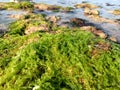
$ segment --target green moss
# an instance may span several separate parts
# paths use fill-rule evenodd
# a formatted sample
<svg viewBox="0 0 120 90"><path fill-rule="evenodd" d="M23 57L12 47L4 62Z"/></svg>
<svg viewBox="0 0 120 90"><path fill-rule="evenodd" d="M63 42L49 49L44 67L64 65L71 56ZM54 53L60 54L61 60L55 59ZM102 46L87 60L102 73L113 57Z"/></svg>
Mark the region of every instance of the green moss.
<svg viewBox="0 0 120 90"><path fill-rule="evenodd" d="M73 10L73 8L71 7L62 7L62 10L66 12L69 12Z"/></svg>
<svg viewBox="0 0 120 90"><path fill-rule="evenodd" d="M22 35L20 36L25 35L25 30L29 28L29 27L36 26L41 26L39 25L43 26L42 25L46 26L46 29L48 27L49 28L51 24L50 22L45 19L45 16L40 14L41 15L30 14L23 16L23 17L16 21L10 24L8 34L13 35Z"/></svg>
<svg viewBox="0 0 120 90"><path fill-rule="evenodd" d="M24 31L26 27L26 25L24 21L20 20L21 21L16 21L12 23L9 27L10 31L9 30L9 34L16 35L16 34L20 35L24 35Z"/></svg>
<svg viewBox="0 0 120 90"><path fill-rule="evenodd" d="M5 7L7 9L11 8L14 9L25 9L23 10L28 9L26 10L30 9L33 9L34 7L33 3L32 3L25 1L24 2L16 3L12 2L5 4L4 8Z"/></svg>
<svg viewBox="0 0 120 90"><path fill-rule="evenodd" d="M19 45L18 41L21 40L21 44L17 47L24 46L23 48L17 50L15 55L11 56L11 60L4 69L1 71L3 72L1 76L0 77L0 83L1 89L14 89L12 90L21 89L32 89L37 86L40 88L37 90L59 90L63 89L68 90L87 90L94 89L92 90L109 89L120 89L119 85L120 83L120 71L119 73L120 65L120 55L119 51L120 49L119 45L115 44L111 44L111 49L110 49L106 51L102 48L98 48L98 54L99 55L95 56L91 53L96 47L94 46L97 45L100 41L104 43L109 43L101 39L97 38L92 34L89 32L79 30L81 29L77 29L72 31L66 31L56 34L35 33L28 36L22 36L21 39L15 40L17 44L16 45ZM33 42L26 44L25 45L25 41L31 40L32 38ZM2 41L0 45L7 46L4 44L8 43ZM1 51L5 50L5 47L1 47ZM15 45L14 43L9 43L9 45ZM37 40L35 40L36 38L37 36ZM6 47L9 48L11 47Z"/></svg>
<svg viewBox="0 0 120 90"><path fill-rule="evenodd" d="M119 73L120 67L120 45L106 41L97 37L90 32L84 31L79 28L63 28L59 26L59 27L54 25L45 19L46 18L42 15L29 14L24 16L19 20L15 22L10 25L10 30L4 36L0 37L0 90L31 90L36 87L40 90L102 90L100 89L107 90L119 90L120 88L120 71ZM30 26L38 26L42 24L47 24L51 27L52 31L50 32L35 32L31 34L27 35L24 35L26 29Z"/></svg>

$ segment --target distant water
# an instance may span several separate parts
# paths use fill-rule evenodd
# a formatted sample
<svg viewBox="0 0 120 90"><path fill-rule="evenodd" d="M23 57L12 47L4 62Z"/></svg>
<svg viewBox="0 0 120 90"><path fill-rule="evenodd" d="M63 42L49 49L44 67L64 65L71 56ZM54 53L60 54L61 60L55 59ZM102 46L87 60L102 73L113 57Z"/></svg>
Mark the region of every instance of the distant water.
<svg viewBox="0 0 120 90"><path fill-rule="evenodd" d="M39 2L50 4L61 5L65 6L69 6L79 3L84 2L95 3L93 4L103 5L103 6L107 3L116 5L120 5L120 0L33 0L34 2L41 3ZM11 0L0 0L0 2L8 2Z"/></svg>
<svg viewBox="0 0 120 90"><path fill-rule="evenodd" d="M34 2L39 3L43 3L55 5L68 6L74 6L74 5L79 3L86 2L90 3L95 4L98 6L99 6L103 7L100 9L101 15L102 16L107 18L111 17L112 18L117 19L115 16L109 13L108 12L108 11L116 9L120 9L120 0L33 0ZM0 2L8 2L11 0L0 0ZM110 4L112 6L107 6L107 4ZM118 17L119 19L120 17L120 16Z"/></svg>

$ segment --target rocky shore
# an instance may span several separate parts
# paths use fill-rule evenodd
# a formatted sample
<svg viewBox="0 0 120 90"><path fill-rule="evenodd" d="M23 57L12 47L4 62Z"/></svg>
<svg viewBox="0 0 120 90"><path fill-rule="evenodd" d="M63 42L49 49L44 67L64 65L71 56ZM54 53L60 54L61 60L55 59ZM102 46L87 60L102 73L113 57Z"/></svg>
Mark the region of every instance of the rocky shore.
<svg viewBox="0 0 120 90"><path fill-rule="evenodd" d="M27 8L21 7L21 9L25 10L26 8L26 13L32 12L38 14L46 14L46 16L47 20L48 20L55 24L59 26L75 28L75 27L79 27L86 30L87 29L95 28L94 29L95 31L88 30L86 31L90 31L95 34L101 37L102 38L107 38L113 41L120 43L119 37L118 33L120 33L119 28L120 28L119 26L119 22L116 20L112 20L105 18L101 17L100 14L101 12L96 9L100 8L102 8L93 4L85 3L80 3L82 4L77 4L73 6L75 7L65 7L54 5L41 4L37 4L31 5L33 4L27 4L29 5L25 7ZM78 17L74 17L74 19L72 16L68 17L70 19L64 19L64 16L61 14L63 13L70 15L74 15L75 8L76 9L80 9L78 8L83 9L83 14L86 18L85 19L79 18L79 15ZM11 4L5 4L1 3L0 6L1 4L1 10L5 10L7 12L7 10L9 10L8 12L10 12L10 11L11 8L14 12L15 7L11 7ZM12 19L19 19L23 16L21 14L17 14L11 13L13 14L7 14L7 17L5 17L11 19L11 23L12 21ZM6 28L1 26L0 32L1 30L1 32L6 31L7 27ZM49 14L51 15L44 13L46 12L50 12L53 14ZM38 27L29 27L34 29L36 29L34 28L38 29ZM112 30L111 28L111 24L113 25ZM46 28L45 27L44 24L42 27ZM30 10L29 12L30 8L32 8L31 11ZM59 13L58 14L58 15L55 14ZM114 28L115 26L115 30ZM32 32L31 30L30 32ZM114 35L113 33L114 31ZM111 38L112 36L112 40ZM19 7L18 8L19 10ZM2 14L1 15L2 17Z"/></svg>
<svg viewBox="0 0 120 90"><path fill-rule="evenodd" d="M55 5L51 5L40 3L41 4L35 3L25 2L15 3L0 3L0 9L1 7L0 14L0 90L119 90L120 88L120 44L120 25L119 19L115 19L105 18L102 14L101 9L103 10L101 6L97 6L97 5L86 2L75 4L71 7L67 7ZM106 5L111 6L108 2Z"/></svg>

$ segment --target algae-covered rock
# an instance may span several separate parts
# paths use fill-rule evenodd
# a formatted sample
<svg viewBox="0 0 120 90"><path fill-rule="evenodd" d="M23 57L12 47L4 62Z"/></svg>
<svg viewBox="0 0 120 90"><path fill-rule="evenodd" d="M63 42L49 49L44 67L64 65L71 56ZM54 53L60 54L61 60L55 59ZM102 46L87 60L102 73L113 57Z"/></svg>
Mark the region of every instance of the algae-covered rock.
<svg viewBox="0 0 120 90"><path fill-rule="evenodd" d="M14 34L21 35L25 35L26 34L27 35L33 33L37 31L49 31L50 23L46 20L44 16L40 15L32 14L27 14L29 15L25 15L21 18L11 24L10 23L9 29L10 27L9 34L10 34L14 35L12 34L16 35Z"/></svg>
<svg viewBox="0 0 120 90"><path fill-rule="evenodd" d="M101 38L106 38L107 36L103 31L99 30L96 28L92 26L84 26L80 28L83 30L89 31L98 36Z"/></svg>
<svg viewBox="0 0 120 90"><path fill-rule="evenodd" d="M120 9L112 11L113 14L116 15L120 15Z"/></svg>
<svg viewBox="0 0 120 90"><path fill-rule="evenodd" d="M60 8L61 7L53 5L43 4L35 4L34 7L40 10L59 10Z"/></svg>
<svg viewBox="0 0 120 90"><path fill-rule="evenodd" d="M95 9L85 8L84 10L84 14L87 15L99 15L101 13L99 11Z"/></svg>
<svg viewBox="0 0 120 90"><path fill-rule="evenodd" d="M48 26L44 25L39 25L41 26L35 26L27 27L29 28L25 30L25 34L28 35L35 32L40 31L49 31L49 30Z"/></svg>
<svg viewBox="0 0 120 90"><path fill-rule="evenodd" d="M94 9L99 7L93 4L85 3L81 3L83 4L76 4L75 7L78 8L85 8Z"/></svg>
<svg viewBox="0 0 120 90"><path fill-rule="evenodd" d="M34 9L34 4L30 2L25 1L23 2L16 3L12 2L6 3L4 4L4 8L9 9L14 9L12 10L17 9L22 9L27 10L32 9L30 10Z"/></svg>

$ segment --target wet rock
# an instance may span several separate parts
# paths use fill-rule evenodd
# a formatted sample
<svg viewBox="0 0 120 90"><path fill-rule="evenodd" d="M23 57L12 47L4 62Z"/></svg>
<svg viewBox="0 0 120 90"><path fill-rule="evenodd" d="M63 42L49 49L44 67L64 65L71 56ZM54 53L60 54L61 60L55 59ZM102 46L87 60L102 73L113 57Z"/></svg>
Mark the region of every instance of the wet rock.
<svg viewBox="0 0 120 90"><path fill-rule="evenodd" d="M115 15L120 15L120 9L112 11L111 12Z"/></svg>
<svg viewBox="0 0 120 90"><path fill-rule="evenodd" d="M114 36L110 36L112 37L109 37L109 41L110 40L114 42L117 42L117 40Z"/></svg>
<svg viewBox="0 0 120 90"><path fill-rule="evenodd" d="M0 3L0 10L5 10L5 3Z"/></svg>
<svg viewBox="0 0 120 90"><path fill-rule="evenodd" d="M15 15L10 15L7 17L12 18L19 19L23 17L23 15L17 14L13 14Z"/></svg>
<svg viewBox="0 0 120 90"><path fill-rule="evenodd" d="M1 6L0 5L0 10L4 10L5 9Z"/></svg>
<svg viewBox="0 0 120 90"><path fill-rule="evenodd" d="M99 15L99 11L94 9L91 10L90 8L85 8L84 10L84 14L87 15Z"/></svg>
<svg viewBox="0 0 120 90"><path fill-rule="evenodd" d="M87 17L92 19L93 21L102 23L106 23L119 24L117 20L112 20L105 18L102 17L98 15L87 15Z"/></svg>
<svg viewBox="0 0 120 90"><path fill-rule="evenodd" d="M92 26L85 26L81 27L81 30L91 31L92 32L96 30L96 28Z"/></svg>
<svg viewBox="0 0 120 90"><path fill-rule="evenodd" d="M107 36L103 31L99 30L96 30L92 32L96 35L97 35L102 38L106 38Z"/></svg>
<svg viewBox="0 0 120 90"><path fill-rule="evenodd" d="M87 21L83 19L79 18L71 18L70 21L74 26L81 26L79 27L84 26L85 26Z"/></svg>
<svg viewBox="0 0 120 90"><path fill-rule="evenodd" d="M69 27L69 22L63 22L59 24L59 26L65 28Z"/></svg>
<svg viewBox="0 0 120 90"><path fill-rule="evenodd" d="M70 12L74 12L71 10L75 9L71 7L62 7L61 10L63 12L68 12L66 13Z"/></svg>
<svg viewBox="0 0 120 90"><path fill-rule="evenodd" d="M94 9L99 7L93 4L85 3L81 3L83 4L76 4L75 7L78 8L85 8Z"/></svg>
<svg viewBox="0 0 120 90"><path fill-rule="evenodd" d="M113 4L107 3L106 2L106 6L115 6Z"/></svg>
<svg viewBox="0 0 120 90"><path fill-rule="evenodd" d="M91 26L85 26L81 27L81 30L84 30L89 31L98 36L102 38L106 38L107 36L103 31L99 30L98 31L95 27Z"/></svg>
<svg viewBox="0 0 120 90"><path fill-rule="evenodd" d="M57 23L61 18L58 16L49 16L51 17L46 17L46 19L51 21L53 23Z"/></svg>
<svg viewBox="0 0 120 90"><path fill-rule="evenodd" d="M92 14L89 12L91 12L90 8L85 8L84 10L84 14L88 15Z"/></svg>
<svg viewBox="0 0 120 90"><path fill-rule="evenodd" d="M49 30L48 26L44 25L39 25L41 26L35 26L29 27L26 31L25 29L25 34L28 35L37 31L49 31Z"/></svg>
<svg viewBox="0 0 120 90"><path fill-rule="evenodd" d="M91 10L91 14L94 15L99 15L99 11L97 10Z"/></svg>
<svg viewBox="0 0 120 90"><path fill-rule="evenodd" d="M40 10L59 10L60 8L61 7L53 5L41 4L35 4L34 7Z"/></svg>

